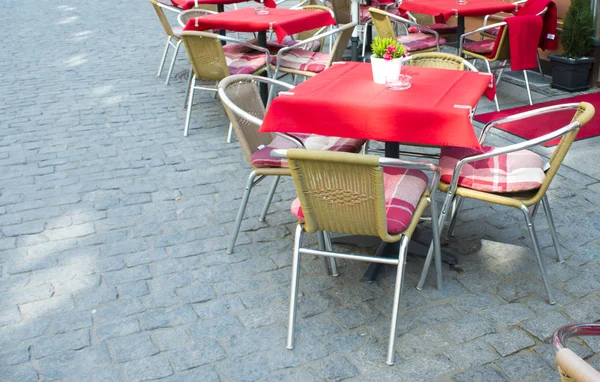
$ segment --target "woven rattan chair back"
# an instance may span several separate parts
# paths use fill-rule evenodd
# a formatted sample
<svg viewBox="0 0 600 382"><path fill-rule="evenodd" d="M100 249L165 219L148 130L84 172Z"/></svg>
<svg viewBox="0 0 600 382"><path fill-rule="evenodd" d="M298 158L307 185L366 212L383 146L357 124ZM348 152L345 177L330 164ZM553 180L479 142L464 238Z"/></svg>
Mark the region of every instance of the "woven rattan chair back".
<svg viewBox="0 0 600 382"><path fill-rule="evenodd" d="M351 23L342 26L339 32L331 51L329 58L328 67L332 65L333 63L341 60L347 47L353 31L355 24Z"/></svg>
<svg viewBox="0 0 600 382"><path fill-rule="evenodd" d="M338 25L346 24L352 22L351 11L351 0L331 0L332 7L334 12L334 17Z"/></svg>
<svg viewBox="0 0 600 382"><path fill-rule="evenodd" d="M378 36L382 38L389 38L396 39L396 34L392 23L390 19L385 11L374 8L370 8L369 11Z"/></svg>
<svg viewBox="0 0 600 382"><path fill-rule="evenodd" d="M235 113L224 103L223 104L232 125L235 133L248 161L251 162L251 155L258 150L259 147L268 145L274 138L274 134L270 133L258 133L260 127ZM227 96L235 105L253 116L262 120L265 114L265 108L260 97L256 82L249 79L236 81L231 83L224 89Z"/></svg>
<svg viewBox="0 0 600 382"><path fill-rule="evenodd" d="M318 231L336 232L350 234L376 236L387 242L398 241L399 235L390 236L387 231L385 199L382 168L378 166L379 160L378 156L298 149L290 149L287 153L288 162L305 218L304 230L309 233Z"/></svg>
<svg viewBox="0 0 600 382"><path fill-rule="evenodd" d="M204 16L208 14L212 14L214 12L203 9L197 8L193 8L185 11L182 11L179 16L178 19L179 24L183 27L185 27L190 19Z"/></svg>
<svg viewBox="0 0 600 382"><path fill-rule="evenodd" d="M435 17L431 15L424 14L415 12L410 12L413 17L415 22L420 25L427 26L434 24L435 24Z"/></svg>
<svg viewBox="0 0 600 382"><path fill-rule="evenodd" d="M219 81L228 76L229 72L220 40L214 34L206 32L186 31L182 31L182 38L193 70L196 78L215 81Z"/></svg>
<svg viewBox="0 0 600 382"><path fill-rule="evenodd" d="M411 55L409 60L406 60L406 65L441 69L464 70L465 68L465 61L462 57L447 53L437 52L428 52L426 53L422 53Z"/></svg>
<svg viewBox="0 0 600 382"><path fill-rule="evenodd" d="M322 30L324 28L317 28L310 30L301 32L297 34L296 33L295 39L298 40L304 40L312 37ZM302 10L306 10L321 11L330 12L330 9L328 7L320 5L306 5L301 8ZM324 39L320 40L321 46L323 46L323 41Z"/></svg>
<svg viewBox="0 0 600 382"><path fill-rule="evenodd" d="M499 39L498 46L495 56L488 59L491 62L498 61L502 61L510 59L510 46L508 34L509 33L508 26L506 25L502 28L502 32L497 38Z"/></svg>
<svg viewBox="0 0 600 382"><path fill-rule="evenodd" d="M193 8L198 9L200 9L209 11L214 12L218 12L218 5L214 4L199 4Z"/></svg>
<svg viewBox="0 0 600 382"><path fill-rule="evenodd" d="M181 38L175 34L163 10L156 0L149 0L149 1L152 5L157 15L166 34L176 40L178 40Z"/></svg>

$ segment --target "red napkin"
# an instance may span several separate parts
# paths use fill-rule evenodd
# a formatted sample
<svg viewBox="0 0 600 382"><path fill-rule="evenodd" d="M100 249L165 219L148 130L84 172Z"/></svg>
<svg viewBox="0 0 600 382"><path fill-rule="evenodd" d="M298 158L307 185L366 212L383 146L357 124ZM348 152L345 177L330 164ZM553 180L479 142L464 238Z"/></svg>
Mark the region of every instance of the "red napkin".
<svg viewBox="0 0 600 382"><path fill-rule="evenodd" d="M548 6L548 9L543 16L543 26L538 47L544 50L555 50L558 48L557 25L557 8L555 3L551 0L528 0L525 4L515 15L519 16L536 15Z"/></svg>

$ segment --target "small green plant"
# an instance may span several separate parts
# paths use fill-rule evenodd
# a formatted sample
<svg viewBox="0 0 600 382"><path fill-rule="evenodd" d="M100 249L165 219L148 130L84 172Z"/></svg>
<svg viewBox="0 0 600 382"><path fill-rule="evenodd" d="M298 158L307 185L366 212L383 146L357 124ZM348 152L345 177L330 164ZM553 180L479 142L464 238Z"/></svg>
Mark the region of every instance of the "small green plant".
<svg viewBox="0 0 600 382"><path fill-rule="evenodd" d="M405 52L404 46L391 38L384 38L374 37L372 43L371 48L373 55L377 58L382 58L385 60L390 60L403 57Z"/></svg>
<svg viewBox="0 0 600 382"><path fill-rule="evenodd" d="M564 49L563 55L568 58L575 59L584 57L593 48L593 40L595 29L593 17L589 0L572 0L564 19L563 30L559 37Z"/></svg>

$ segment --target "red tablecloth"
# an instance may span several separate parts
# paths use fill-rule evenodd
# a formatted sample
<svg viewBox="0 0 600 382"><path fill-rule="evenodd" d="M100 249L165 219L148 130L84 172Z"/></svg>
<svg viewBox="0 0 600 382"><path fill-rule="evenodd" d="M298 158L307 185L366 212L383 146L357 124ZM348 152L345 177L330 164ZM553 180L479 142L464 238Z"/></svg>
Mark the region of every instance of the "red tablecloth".
<svg viewBox="0 0 600 382"><path fill-rule="evenodd" d="M368 139L419 145L464 147L481 150L469 116L469 107L474 108L490 83L490 76L482 73L408 66L402 67L402 73L412 76L412 88L402 91L394 91L373 82L370 64L346 62L334 65L318 75L300 84L288 93L281 94L272 101L260 130L262 132L297 132L362 139Z"/></svg>
<svg viewBox="0 0 600 382"><path fill-rule="evenodd" d="M446 21L451 15L460 16L483 16L500 12L511 12L515 10L515 5L509 2L505 2L501 0L468 0L468 4L457 4L456 0L404 0L401 4L401 9L411 12L415 12L437 16L443 14Z"/></svg>
<svg viewBox="0 0 600 382"><path fill-rule="evenodd" d="M197 0L197 4L214 4L218 5L222 4L223 5L239 3L246 2L250 0ZM185 10L193 8L196 4L195 0L171 0L172 4ZM275 8L276 4L274 0L264 0L263 2L266 7ZM254 0L260 3L260 0Z"/></svg>
<svg viewBox="0 0 600 382"><path fill-rule="evenodd" d="M256 32L274 30L280 43L288 35L317 28L336 24L336 22L329 12L306 10L298 10L275 8L269 10L269 14L264 15L256 14L254 7L244 9L234 10L216 14L208 15L198 18L190 20L184 30L194 30L199 31L211 29L222 29L240 32Z"/></svg>

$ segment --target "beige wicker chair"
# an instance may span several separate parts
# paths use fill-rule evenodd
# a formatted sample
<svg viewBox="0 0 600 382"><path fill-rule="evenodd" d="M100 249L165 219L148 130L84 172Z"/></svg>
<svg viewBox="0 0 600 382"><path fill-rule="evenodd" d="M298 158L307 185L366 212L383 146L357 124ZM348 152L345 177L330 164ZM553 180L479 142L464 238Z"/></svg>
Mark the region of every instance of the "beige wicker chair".
<svg viewBox="0 0 600 382"><path fill-rule="evenodd" d="M530 140L503 147L487 149L483 154L477 154L470 150L452 155L453 161L445 162L449 155L443 151L440 156L440 165L444 174L452 174L449 182L442 177L439 189L447 194L440 215L440 227L449 210L451 218L448 234L452 235L463 200L468 198L515 208L521 211L524 215L550 305L555 303L546 272L534 226L534 218L540 202L544 208L555 250L560 263L564 261L546 192L580 129L594 116L595 110L591 104L583 102L551 106L517 114L488 123L482 130L479 140L482 146L489 130L500 125L558 111L572 110L576 111L571 123L552 132ZM469 174L475 171L470 168L461 174L461 171L467 165L477 168L478 184L483 184L482 177L487 174L490 181L500 183L499 175L502 169L498 167L486 167L491 164L483 161L489 158L499 158L491 161L494 166L499 166L495 163L511 163L511 171L519 173L518 182L524 182L533 172L537 179L518 191L505 192L485 190L480 186L470 185L464 182L473 179ZM547 165L542 166L542 158L527 150L560 137L562 137L551 156ZM423 270L418 288L422 288L427 272L427 265ZM457 162L454 168L445 168L445 163ZM535 158L538 167L534 167L528 158ZM518 166L527 161L528 165ZM488 173L482 173L485 169L489 169ZM427 264L430 260L428 255Z"/></svg>
<svg viewBox="0 0 600 382"><path fill-rule="evenodd" d="M188 136L193 99L195 90L206 90L216 92L218 88L205 87L196 85L197 78L217 82L232 74L259 74L266 71L270 74L269 62L270 56L268 49L256 46L247 42L216 34L206 32L188 31L182 31L182 37L194 74L190 83L186 116L184 128L184 136ZM224 52L221 41L232 42L262 53ZM240 66L235 66L239 59ZM235 73L230 72L235 69Z"/></svg>
<svg viewBox="0 0 600 382"><path fill-rule="evenodd" d="M390 38L395 39L400 43L405 46L406 50L412 54L433 51L440 51L440 47L447 41L440 37L439 33L434 30L411 21L394 14L375 8L370 8L369 11L378 36L382 38ZM404 28L405 35L401 35L397 36L392 21L396 24ZM408 33L409 25L418 28L419 32L415 33ZM364 46L363 48L363 56L364 54Z"/></svg>
<svg viewBox="0 0 600 382"><path fill-rule="evenodd" d="M256 83L261 82L274 86L282 87L288 90L294 87L290 84L262 77L247 75L233 75L221 81L218 87L218 93L248 162L252 169L247 181L243 198L236 219L228 249L228 253L232 253L239 233L247 204L252 188L267 176L274 176L274 180L259 220L264 222L270 204L281 176L287 176L292 175L285 161L272 159L269 152L277 148L304 147L314 147L309 138L318 136L309 136L297 134L298 138L288 134L258 132L265 114L265 108L259 96ZM349 140L339 138L339 144L335 143L327 149L354 152L359 152L365 140Z"/></svg>
<svg viewBox="0 0 600 382"><path fill-rule="evenodd" d="M152 5L167 36L167 40L158 70L157 77L160 77L165 63L167 54L170 47L175 48L171 61L165 82L168 86L179 48L182 42L181 37L182 27L172 27L169 22L164 12L165 9L173 12L174 8L154 0L148 0Z"/></svg>
<svg viewBox="0 0 600 382"><path fill-rule="evenodd" d="M396 265L397 270L386 364L393 365L399 304L402 287L408 243L427 205L431 205L433 236L432 246L436 254L436 265L441 266L436 203L429 203L435 199L436 183L439 178L439 168L434 164L422 162L411 162L369 155L291 149L274 151L275 156L287 158L299 200L299 207L291 207L299 219L295 234L294 244L288 332L286 349L294 349L295 327L301 254L313 255ZM386 242L401 242L398 258L379 257L333 252L327 232L336 232L346 234L376 236ZM391 215L395 209L393 200L398 200L405 206L409 204L415 208L412 216L405 215L403 225L393 228ZM306 233L318 233L324 237L324 247L318 250L302 247L302 235ZM432 184L427 189L427 176L423 171L434 172ZM397 190L392 200L385 188ZM391 174L399 177L394 179Z"/></svg>
<svg viewBox="0 0 600 382"><path fill-rule="evenodd" d="M442 37L448 41L456 41L457 27L458 26L448 25L445 23L436 23L435 16L416 12L407 12L408 17L414 22L418 24L429 28L434 30L439 33L440 37Z"/></svg>
<svg viewBox="0 0 600 382"><path fill-rule="evenodd" d="M553 340L553 346L556 353L556 358L559 373L563 382L596 382L600 381L600 372L595 369L575 353L571 350L567 348L567 340L572 337L589 336L600 336L600 324L572 324L560 328L554 333Z"/></svg>
<svg viewBox="0 0 600 382"><path fill-rule="evenodd" d="M271 67L274 72L274 78L278 78L278 75L281 73L311 77L315 76L332 65L333 63L341 60L355 25L351 23L314 36L291 46L280 49L277 53L271 60ZM339 32L331 53L312 52L301 48L304 46L323 39ZM275 87L272 87L269 96L269 102L274 96Z"/></svg>
<svg viewBox="0 0 600 382"><path fill-rule="evenodd" d="M478 72L477 68L463 58L459 56L447 53L439 52L427 52L425 53L419 53L406 57L403 61L403 65L442 69L459 70L469 70L474 72Z"/></svg>

